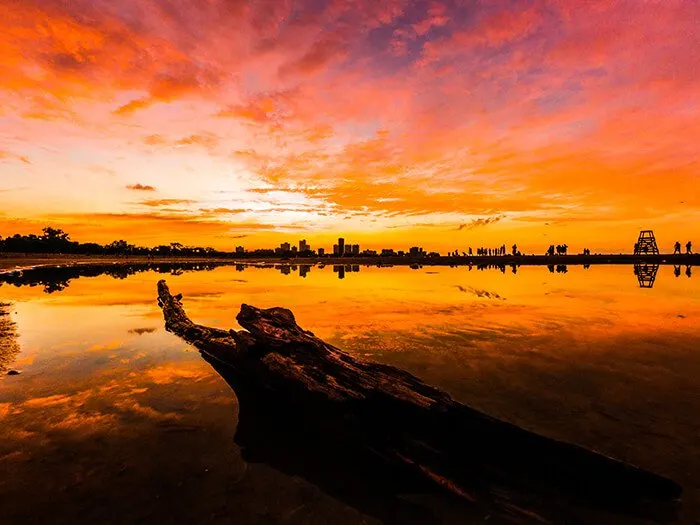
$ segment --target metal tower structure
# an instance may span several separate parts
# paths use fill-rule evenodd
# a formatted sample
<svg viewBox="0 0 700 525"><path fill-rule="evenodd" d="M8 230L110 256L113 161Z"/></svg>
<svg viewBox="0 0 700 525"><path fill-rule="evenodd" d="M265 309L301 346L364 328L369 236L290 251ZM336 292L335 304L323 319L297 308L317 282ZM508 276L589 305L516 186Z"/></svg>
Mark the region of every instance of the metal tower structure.
<svg viewBox="0 0 700 525"><path fill-rule="evenodd" d="M658 255L659 251L657 243L654 234L652 230L642 230L640 232L638 240L635 246L634 255L644 255L651 254Z"/></svg>

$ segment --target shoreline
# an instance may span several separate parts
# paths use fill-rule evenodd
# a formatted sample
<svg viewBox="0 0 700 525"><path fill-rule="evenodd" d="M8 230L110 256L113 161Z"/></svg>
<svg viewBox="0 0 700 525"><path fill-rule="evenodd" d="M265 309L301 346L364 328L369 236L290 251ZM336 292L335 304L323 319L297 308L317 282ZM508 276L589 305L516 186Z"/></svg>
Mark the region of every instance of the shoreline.
<svg viewBox="0 0 700 525"><path fill-rule="evenodd" d="M527 255L435 257L380 257L319 257L285 258L188 257L168 256L150 258L146 256L127 256L32 254L2 254L0 258L0 274L28 270L33 268L104 264L123 265L180 264L197 264L214 263L224 265L236 265L241 264L249 266L286 265L326 265L399 266L480 266L484 265L499 266L597 265L606 264L633 264L691 266L700 265L700 254L684 254L634 255L628 254L562 255Z"/></svg>

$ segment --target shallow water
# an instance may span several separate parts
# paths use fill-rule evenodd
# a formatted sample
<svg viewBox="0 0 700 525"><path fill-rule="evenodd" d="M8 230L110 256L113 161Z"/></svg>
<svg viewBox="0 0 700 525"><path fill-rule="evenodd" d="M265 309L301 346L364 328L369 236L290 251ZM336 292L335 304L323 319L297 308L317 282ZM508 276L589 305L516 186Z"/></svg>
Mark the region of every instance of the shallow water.
<svg viewBox="0 0 700 525"><path fill-rule="evenodd" d="M0 289L0 302L11 302L20 351L0 360L0 366L21 370L21 376L0 376L0 516L2 523L132 523L158 521L188 523L377 523L377 517L364 514L291 472L281 472L261 462L245 463L234 440L238 408L234 392L199 354L163 329L162 314L156 303L156 282L164 276L196 323L237 329L235 318L241 303L292 308L300 325L333 344L363 358L401 366L473 407L547 435L582 444L671 477L684 486L684 502L679 522L691 524L700 517L700 276L661 266L652 288L641 288L631 266L567 267L567 272L530 267L483 270L443 267L262 268L226 266L195 272L114 272L110 275L32 279L6 279ZM464 517L452 502L420 502L443 523L464 523ZM572 510L571 524L589 522ZM412 521L397 514L396 523ZM618 523L645 523L628 519Z"/></svg>

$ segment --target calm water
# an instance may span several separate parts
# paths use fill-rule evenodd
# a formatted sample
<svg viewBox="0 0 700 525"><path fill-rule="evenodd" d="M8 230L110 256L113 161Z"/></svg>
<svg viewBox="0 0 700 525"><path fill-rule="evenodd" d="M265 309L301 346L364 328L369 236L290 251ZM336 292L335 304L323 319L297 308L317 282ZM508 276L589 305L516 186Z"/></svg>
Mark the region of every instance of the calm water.
<svg viewBox="0 0 700 525"><path fill-rule="evenodd" d="M18 333L19 353L0 359L0 366L21 370L21 376L0 375L0 522L5 523L137 523L141 522L222 523L379 523L291 472L281 472L261 462L246 463L234 441L238 409L235 394L199 354L163 329L162 314L156 303L156 282L165 276L174 293L182 292L186 309L196 323L236 329L235 317L242 302L262 307L281 306L292 308L300 325L333 344L363 358L400 366L479 409L547 435L583 444L674 478L686 488L680 522L694 524L700 515L700 278L671 267L660 267L653 288L641 288L631 266L568 267L566 273L541 267L483 271L447 267L339 268L247 268L228 266L207 271L88 276L37 279L33 286L1 285L0 302L9 302ZM444 523L465 523L454 502L415 499ZM586 517L572 515L571 523L586 523ZM613 523L647 523L621 518Z"/></svg>

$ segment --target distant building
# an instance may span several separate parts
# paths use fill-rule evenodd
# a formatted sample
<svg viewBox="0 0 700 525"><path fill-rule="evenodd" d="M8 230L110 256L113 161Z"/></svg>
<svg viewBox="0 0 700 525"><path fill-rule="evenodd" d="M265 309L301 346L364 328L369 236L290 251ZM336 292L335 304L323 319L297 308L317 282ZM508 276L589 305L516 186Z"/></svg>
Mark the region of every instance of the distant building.
<svg viewBox="0 0 700 525"><path fill-rule="evenodd" d="M352 255L359 255L360 251L360 247L359 244L353 244L351 248L351 251Z"/></svg>
<svg viewBox="0 0 700 525"><path fill-rule="evenodd" d="M403 257L405 254L406 253L402 250L399 250L398 252L398 256Z"/></svg>
<svg viewBox="0 0 700 525"><path fill-rule="evenodd" d="M371 250L367 249L362 252L362 255L367 256L377 256L377 251L375 250Z"/></svg>
<svg viewBox="0 0 700 525"><path fill-rule="evenodd" d="M381 252L381 256L391 256L395 255L395 253L393 249L382 249Z"/></svg>
<svg viewBox="0 0 700 525"><path fill-rule="evenodd" d="M425 254L424 250L420 247L415 247L415 246L410 248L409 252L410 256L424 256Z"/></svg>
<svg viewBox="0 0 700 525"><path fill-rule="evenodd" d="M323 257L325 254L325 249L323 248L319 248L318 251L318 255L319 257Z"/></svg>
<svg viewBox="0 0 700 525"><path fill-rule="evenodd" d="M338 244L334 244L336 245L333 245L333 255L336 256L340 255L340 249Z"/></svg>
<svg viewBox="0 0 700 525"><path fill-rule="evenodd" d="M245 248L242 246L237 246L235 249L235 253L238 254L244 254L245 252Z"/></svg>
<svg viewBox="0 0 700 525"><path fill-rule="evenodd" d="M291 252L294 254L297 254L298 252L298 250L296 246L292 246L291 248Z"/></svg>
<svg viewBox="0 0 700 525"><path fill-rule="evenodd" d="M347 255L352 255L352 246L350 245L345 245L344 250L344 254Z"/></svg>
<svg viewBox="0 0 700 525"><path fill-rule="evenodd" d="M284 242L286 243L282 243L280 246L281 251L285 252L289 252L291 247L289 242Z"/></svg>
<svg viewBox="0 0 700 525"><path fill-rule="evenodd" d="M310 251L310 246L305 239L299 241L299 252L302 253L309 251Z"/></svg>
<svg viewBox="0 0 700 525"><path fill-rule="evenodd" d="M338 254L340 255L344 255L342 254L346 253L345 246L345 239L343 238L339 238L338 241Z"/></svg>

